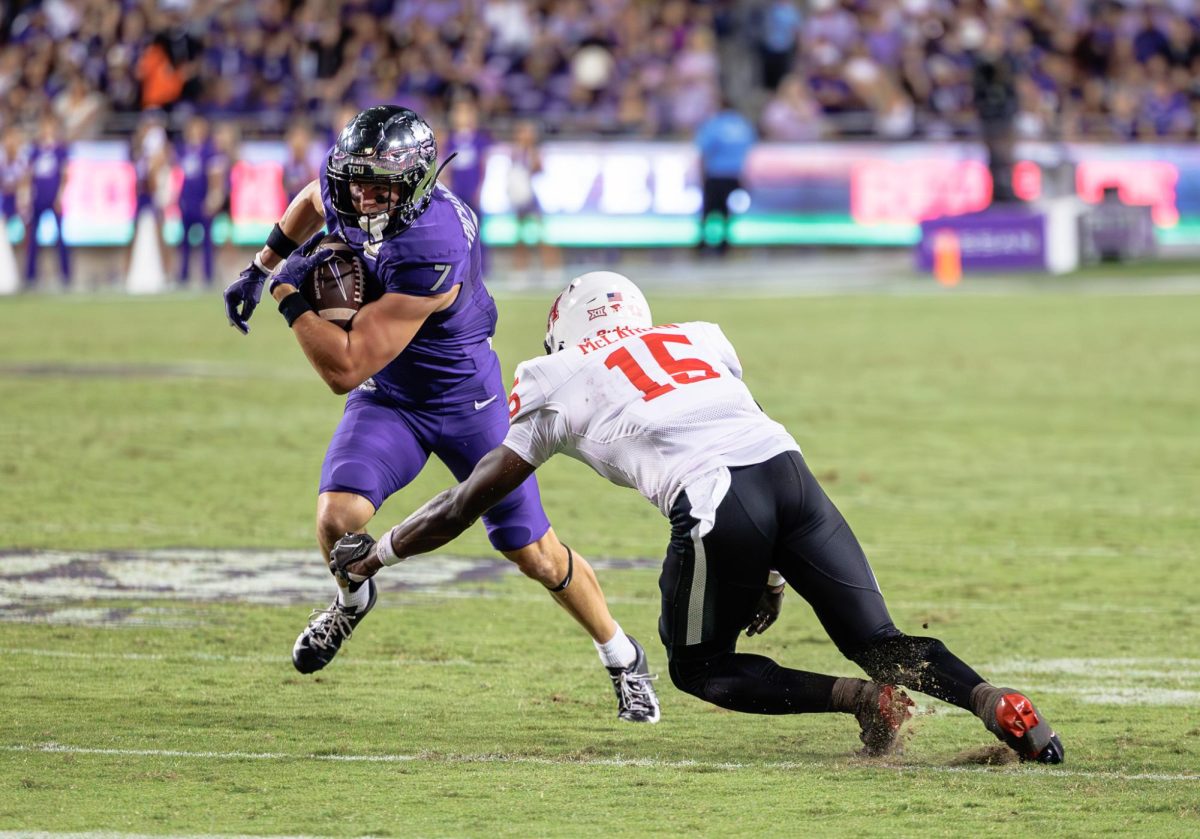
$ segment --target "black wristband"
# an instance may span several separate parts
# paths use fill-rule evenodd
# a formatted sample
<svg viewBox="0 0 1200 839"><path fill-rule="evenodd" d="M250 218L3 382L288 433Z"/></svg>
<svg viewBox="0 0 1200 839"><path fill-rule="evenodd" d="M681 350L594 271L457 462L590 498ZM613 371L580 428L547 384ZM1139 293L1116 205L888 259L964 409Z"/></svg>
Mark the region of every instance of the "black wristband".
<svg viewBox="0 0 1200 839"><path fill-rule="evenodd" d="M305 313L313 311L311 306L301 293L297 291L290 294L283 298L278 305L278 309L285 319L290 328L299 317Z"/></svg>
<svg viewBox="0 0 1200 839"><path fill-rule="evenodd" d="M266 245L280 257L285 259L298 249L300 245L294 241L283 232L278 223L274 225L267 238Z"/></svg>

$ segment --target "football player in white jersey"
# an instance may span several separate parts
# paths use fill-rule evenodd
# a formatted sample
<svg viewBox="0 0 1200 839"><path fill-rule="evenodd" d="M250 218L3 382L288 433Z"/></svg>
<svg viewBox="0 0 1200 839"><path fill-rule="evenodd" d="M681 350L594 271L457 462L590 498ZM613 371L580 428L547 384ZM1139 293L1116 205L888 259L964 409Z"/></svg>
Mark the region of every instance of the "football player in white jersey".
<svg viewBox="0 0 1200 839"><path fill-rule="evenodd" d="M793 436L758 407L744 383L737 354L718 326L700 322L654 326L644 296L630 280L611 272L592 272L575 279L555 300L548 319L545 357L521 363L509 402L511 425L503 444L486 454L465 482L438 495L376 543L362 534L348 535L331 553L331 571L355 583L411 555L433 550L454 538L556 453L570 454L616 484L637 489L671 521L671 533L661 577L660 635L668 653L670 676L679 689L729 710L766 714L841 712L856 715L867 755L890 752L912 703L896 684L919 690L972 712L1022 759L1060 764L1064 748L1046 719L1021 692L991 685L935 638L908 636L894 626L865 555L846 522L808 469ZM785 581L807 600L839 650L865 670L871 681L787 669L763 656L736 652L738 636L764 631L778 614Z"/></svg>

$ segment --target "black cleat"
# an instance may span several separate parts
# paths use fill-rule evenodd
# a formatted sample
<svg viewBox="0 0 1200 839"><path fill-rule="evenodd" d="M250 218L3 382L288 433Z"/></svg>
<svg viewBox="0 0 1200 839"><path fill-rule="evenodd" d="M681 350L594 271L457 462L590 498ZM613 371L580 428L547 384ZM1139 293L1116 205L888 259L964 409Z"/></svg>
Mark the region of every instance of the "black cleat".
<svg viewBox="0 0 1200 839"><path fill-rule="evenodd" d="M626 668L606 668L611 677L618 702L618 716L621 720L640 723L657 723L660 718L660 705L651 681L658 677L649 673L644 650L636 640L630 637L637 654L634 662Z"/></svg>
<svg viewBox="0 0 1200 839"><path fill-rule="evenodd" d="M1064 750L1061 741L1045 718L1023 694L1006 688L996 690L986 698L992 707L985 708L982 717L986 727L1017 753L1022 762L1031 761L1047 764L1058 764L1064 761Z"/></svg>
<svg viewBox="0 0 1200 839"><path fill-rule="evenodd" d="M322 669L334 658L343 642L349 638L357 625L375 605L377 597L377 588L372 578L364 582L369 588L368 602L365 607L354 609L344 607L336 597L328 609L314 611L305 630L297 638L292 653L293 664L299 672L307 674Z"/></svg>

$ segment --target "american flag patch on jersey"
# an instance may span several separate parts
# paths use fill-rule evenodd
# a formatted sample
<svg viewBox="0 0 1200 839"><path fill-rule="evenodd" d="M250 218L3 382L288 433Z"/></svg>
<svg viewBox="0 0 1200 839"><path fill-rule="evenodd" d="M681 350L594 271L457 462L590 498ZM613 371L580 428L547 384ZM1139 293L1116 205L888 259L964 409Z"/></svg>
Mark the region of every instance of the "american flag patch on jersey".
<svg viewBox="0 0 1200 839"><path fill-rule="evenodd" d="M617 302L622 301L622 296L620 292L608 292L607 295L607 300L610 302Z"/></svg>

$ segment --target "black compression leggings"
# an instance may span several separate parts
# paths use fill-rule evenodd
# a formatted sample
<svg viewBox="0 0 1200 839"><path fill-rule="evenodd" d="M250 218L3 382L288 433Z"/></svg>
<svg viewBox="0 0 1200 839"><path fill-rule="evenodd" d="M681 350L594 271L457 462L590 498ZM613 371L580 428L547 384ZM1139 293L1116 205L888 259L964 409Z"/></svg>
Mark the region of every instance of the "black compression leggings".
<svg viewBox="0 0 1200 839"><path fill-rule="evenodd" d="M824 493L798 452L787 452L758 465L731 469L731 486L718 509L713 529L702 537L685 492L671 510L672 536L660 581L663 598L660 634L669 654L671 678L678 688L727 709L752 713L775 714L826 711L834 677L781 667L766 657L734 652L738 637L754 615L769 568L776 568L810 604L830 637L845 656L858 663L874 681L902 684L969 710L970 691L984 680L936 639L903 635L894 625L861 546L840 513Z"/></svg>

